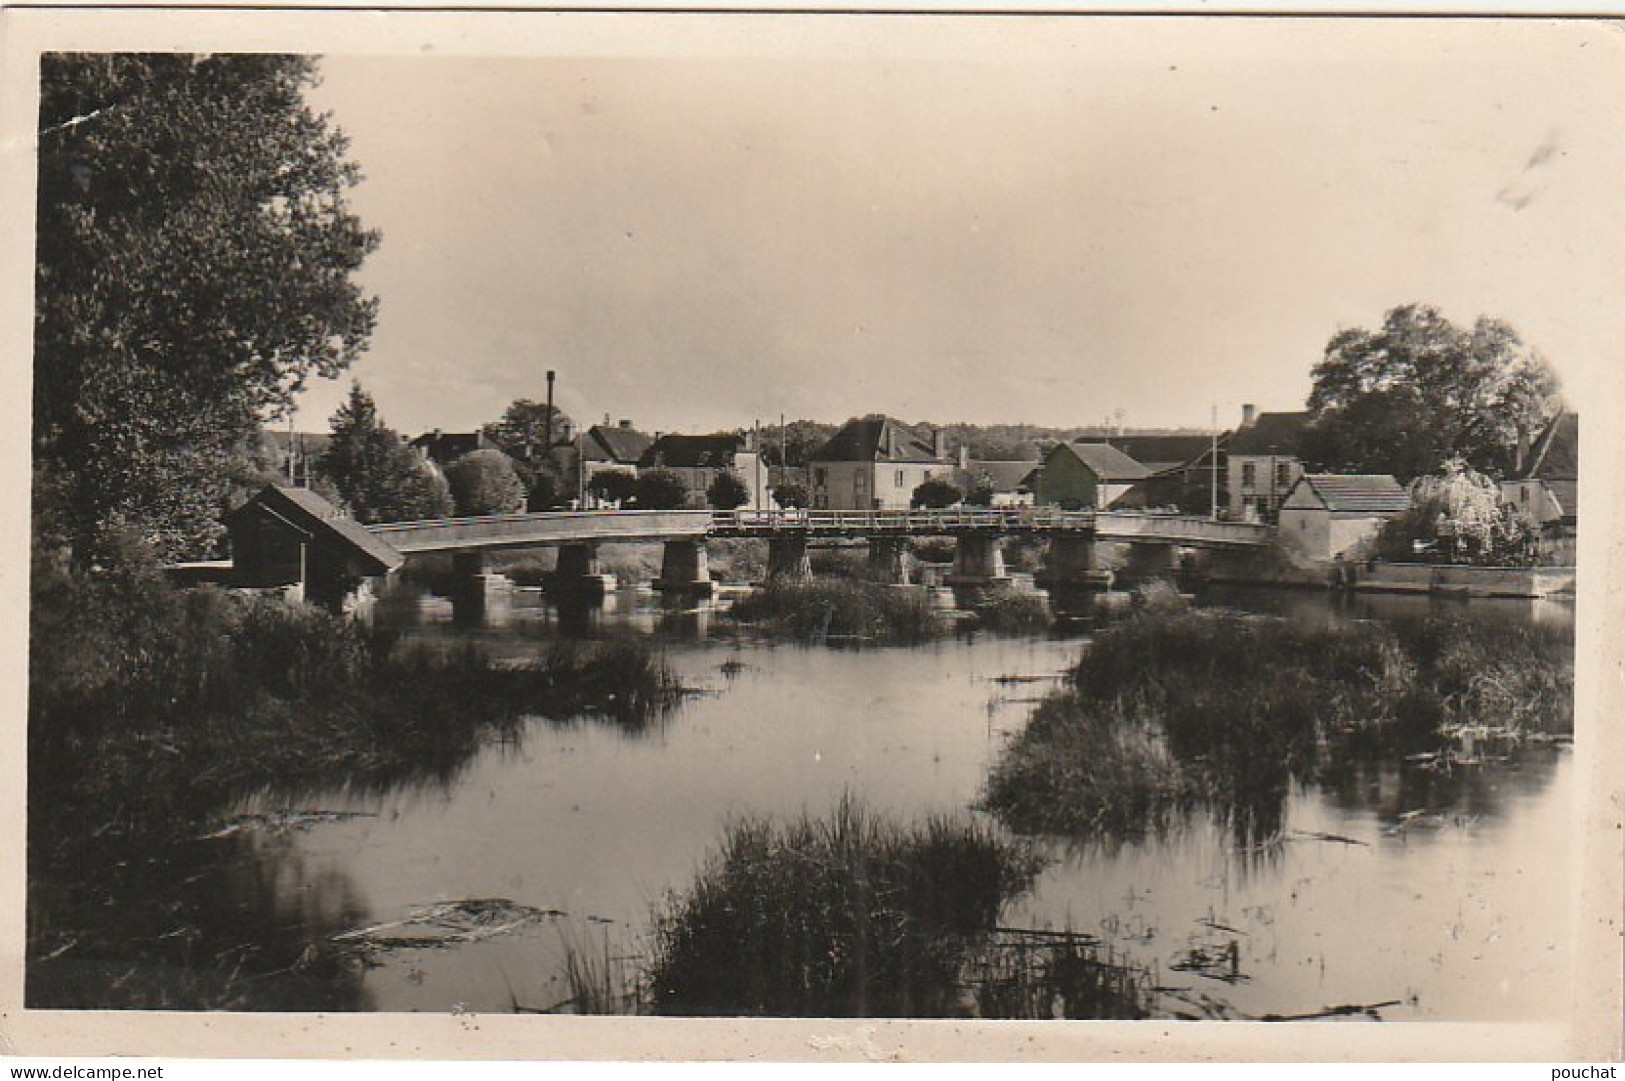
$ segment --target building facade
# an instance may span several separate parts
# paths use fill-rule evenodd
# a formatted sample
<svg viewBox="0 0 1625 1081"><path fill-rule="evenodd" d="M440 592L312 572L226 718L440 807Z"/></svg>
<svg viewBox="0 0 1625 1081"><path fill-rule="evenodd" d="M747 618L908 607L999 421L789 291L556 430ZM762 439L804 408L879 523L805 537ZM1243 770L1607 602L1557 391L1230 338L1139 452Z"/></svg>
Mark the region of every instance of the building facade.
<svg viewBox="0 0 1625 1081"><path fill-rule="evenodd" d="M1309 412L1270 412L1257 414L1250 404L1244 407L1242 423L1226 443L1226 462L1229 516L1231 520L1276 523L1282 502L1305 471L1298 450L1301 436L1308 423Z"/></svg>
<svg viewBox="0 0 1625 1081"><path fill-rule="evenodd" d="M814 509L908 509L916 487L931 479L953 480L953 465L946 457L940 432L935 432L930 440L923 439L901 422L879 414L850 420L808 458L808 488Z"/></svg>

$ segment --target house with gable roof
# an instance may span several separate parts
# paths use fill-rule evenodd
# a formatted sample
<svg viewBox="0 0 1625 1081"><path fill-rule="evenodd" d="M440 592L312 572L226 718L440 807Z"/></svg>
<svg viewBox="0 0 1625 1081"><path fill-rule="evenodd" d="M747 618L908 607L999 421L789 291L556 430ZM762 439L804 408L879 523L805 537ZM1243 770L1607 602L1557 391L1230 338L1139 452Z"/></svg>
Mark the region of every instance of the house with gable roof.
<svg viewBox="0 0 1625 1081"><path fill-rule="evenodd" d="M1279 505L1278 535L1282 544L1314 560L1332 560L1345 555L1375 535L1387 521L1410 508L1409 492L1391 475L1345 474L1305 474L1300 475Z"/></svg>
<svg viewBox="0 0 1625 1081"><path fill-rule="evenodd" d="M698 507L705 506L707 489L720 473L732 473L742 481L750 495L741 509L761 509L770 505L768 498L768 473L751 433L721 432L703 435L666 434L658 436L644 450L636 463L639 470L658 468L671 471L682 477L689 490L691 504Z"/></svg>
<svg viewBox="0 0 1625 1081"><path fill-rule="evenodd" d="M1252 405L1243 405L1243 422L1228 439L1225 452L1228 477L1229 515L1233 520L1274 523L1285 498L1305 470L1298 449L1302 434L1308 425L1311 414L1306 411L1257 413Z"/></svg>
<svg viewBox="0 0 1625 1081"><path fill-rule="evenodd" d="M1152 470L1108 442L1069 442L1058 444L1046 455L1033 483L1034 501L1036 505L1055 505L1068 509L1101 510L1146 506L1144 484L1153 474Z"/></svg>
<svg viewBox="0 0 1625 1081"><path fill-rule="evenodd" d="M1562 409L1537 439L1515 476L1500 483L1501 499L1524 513L1539 525L1547 542L1573 541L1577 534L1578 476L1578 414Z"/></svg>
<svg viewBox="0 0 1625 1081"><path fill-rule="evenodd" d="M875 414L850 420L808 458L811 504L815 509L908 509L915 488L929 479L952 479L954 467L946 455L940 430L925 440L904 424L888 416Z"/></svg>

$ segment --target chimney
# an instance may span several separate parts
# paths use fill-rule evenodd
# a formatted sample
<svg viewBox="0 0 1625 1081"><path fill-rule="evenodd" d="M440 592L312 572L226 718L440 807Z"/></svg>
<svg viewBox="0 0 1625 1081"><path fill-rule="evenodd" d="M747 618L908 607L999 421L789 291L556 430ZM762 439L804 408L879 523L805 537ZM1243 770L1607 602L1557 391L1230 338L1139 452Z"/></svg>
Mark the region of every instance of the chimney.
<svg viewBox="0 0 1625 1081"><path fill-rule="evenodd" d="M1250 402L1242 406L1242 416L1241 427L1251 426L1256 421L1256 406Z"/></svg>
<svg viewBox="0 0 1625 1081"><path fill-rule="evenodd" d="M963 471L969 472L970 464L969 446L968 443L961 443L959 450L959 468Z"/></svg>
<svg viewBox="0 0 1625 1081"><path fill-rule="evenodd" d="M945 459L945 447L944 434L941 429L935 428L932 431L932 445L933 457L939 461Z"/></svg>
<svg viewBox="0 0 1625 1081"><path fill-rule="evenodd" d="M619 421L619 428L623 430L631 430L633 426L632 421L626 418L624 418ZM608 423L608 419L606 415L606 424Z"/></svg>
<svg viewBox="0 0 1625 1081"><path fill-rule="evenodd" d="M544 455L550 452L553 446L554 394L555 371L550 369L546 371L546 413L544 419L544 434L543 451Z"/></svg>
<svg viewBox="0 0 1625 1081"><path fill-rule="evenodd" d="M1523 475L1531 447L1529 433L1520 430L1517 439L1513 469L1513 475L1518 478Z"/></svg>

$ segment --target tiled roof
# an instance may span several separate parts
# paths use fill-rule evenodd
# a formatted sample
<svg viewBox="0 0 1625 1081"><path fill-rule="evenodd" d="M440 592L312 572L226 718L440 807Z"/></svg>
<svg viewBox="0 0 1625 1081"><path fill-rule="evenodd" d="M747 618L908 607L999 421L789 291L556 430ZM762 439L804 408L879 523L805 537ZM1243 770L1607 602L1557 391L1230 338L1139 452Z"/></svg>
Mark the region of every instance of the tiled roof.
<svg viewBox="0 0 1625 1081"><path fill-rule="evenodd" d="M1253 424L1238 428L1228 441L1228 452L1233 455L1266 455L1297 456L1299 438L1309 421L1310 415L1307 411L1299 412L1268 412L1259 414Z"/></svg>
<svg viewBox="0 0 1625 1081"><path fill-rule="evenodd" d="M930 442L919 437L905 425L889 417L876 415L850 420L818 450L809 456L809 460L825 462L932 462L939 461Z"/></svg>
<svg viewBox="0 0 1625 1081"><path fill-rule="evenodd" d="M1138 481L1150 476L1152 471L1114 446L1103 443L1072 443L1064 445L1074 454L1100 479L1106 481Z"/></svg>
<svg viewBox="0 0 1625 1081"><path fill-rule="evenodd" d="M1338 474L1305 474L1302 479L1320 499L1329 511L1345 513L1396 513L1407 509L1410 504L1409 495L1392 475Z"/></svg>
<svg viewBox="0 0 1625 1081"><path fill-rule="evenodd" d="M584 453L588 460L599 461L611 461L623 464L635 464L653 443L653 437L634 429L603 425L596 425L588 430L589 441L585 445Z"/></svg>
<svg viewBox="0 0 1625 1081"><path fill-rule="evenodd" d="M252 510L257 505L262 505L291 523L314 534L324 532L338 537L375 565L375 570L380 573L399 567L406 557L347 516L331 503L308 489L272 485L261 490L255 497L227 517L227 522Z"/></svg>
<svg viewBox="0 0 1625 1081"><path fill-rule="evenodd" d="M663 466L681 468L705 467L716 468L729 468L733 463L734 455L744 449L745 439L736 433L716 433L708 435L665 435L652 442L638 459L639 467Z"/></svg>
<svg viewBox="0 0 1625 1081"><path fill-rule="evenodd" d="M986 477L995 492L1012 492L1023 486L1023 481L1041 464L1035 461L988 461L971 459L965 472L965 480L972 486Z"/></svg>

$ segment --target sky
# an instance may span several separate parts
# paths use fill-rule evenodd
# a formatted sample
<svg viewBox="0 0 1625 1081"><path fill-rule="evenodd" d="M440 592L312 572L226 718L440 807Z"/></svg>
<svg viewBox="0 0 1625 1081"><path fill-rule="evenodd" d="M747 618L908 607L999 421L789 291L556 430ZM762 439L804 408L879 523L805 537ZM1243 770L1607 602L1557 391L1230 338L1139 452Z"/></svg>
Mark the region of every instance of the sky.
<svg viewBox="0 0 1625 1081"><path fill-rule="evenodd" d="M382 304L370 351L352 370L399 431L465 430L497 418L512 399L544 397L544 371L557 371L557 402L579 421L628 418L645 430L693 432L881 412L912 420L1086 425L1112 417L1132 427L1234 425L1242 407L1302 409L1313 365L1339 328L1377 325L1391 306L1422 301L1465 323L1484 313L1506 320L1555 364L1574 398L1625 339L1617 242L1625 199L1625 137L1612 109L1625 37L1595 24L1461 20L814 19L794 36L757 16L721 21L728 33L653 40L624 15L587 49L532 34L503 56L457 56L454 36L406 56L326 55L312 102L345 131L366 178L351 194L354 209L383 239L360 279ZM300 399L297 427L324 431L349 382L316 384Z"/></svg>

